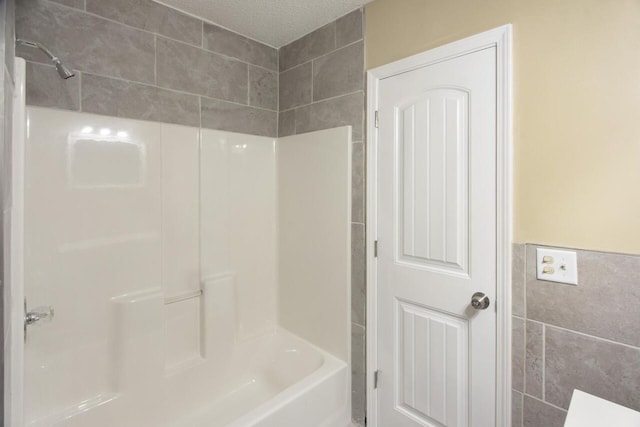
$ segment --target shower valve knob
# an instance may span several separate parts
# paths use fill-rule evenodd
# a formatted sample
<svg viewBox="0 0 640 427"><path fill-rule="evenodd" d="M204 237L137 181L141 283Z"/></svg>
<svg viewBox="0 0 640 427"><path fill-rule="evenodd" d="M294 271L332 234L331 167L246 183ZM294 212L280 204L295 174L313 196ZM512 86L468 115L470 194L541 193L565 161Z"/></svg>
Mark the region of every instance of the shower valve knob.
<svg viewBox="0 0 640 427"><path fill-rule="evenodd" d="M39 322L43 320L51 321L55 315L53 307L49 306L41 306L34 309L30 311L25 314L25 325L27 326L32 325Z"/></svg>

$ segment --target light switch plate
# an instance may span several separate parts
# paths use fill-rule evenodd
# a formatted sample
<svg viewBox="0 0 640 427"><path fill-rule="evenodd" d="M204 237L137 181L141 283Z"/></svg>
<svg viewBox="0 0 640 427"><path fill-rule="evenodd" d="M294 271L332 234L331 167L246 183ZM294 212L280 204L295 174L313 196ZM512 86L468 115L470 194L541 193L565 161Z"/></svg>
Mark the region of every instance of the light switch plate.
<svg viewBox="0 0 640 427"><path fill-rule="evenodd" d="M578 285L577 259L577 255L575 251L543 248L536 248L537 270L537 279L574 285Z"/></svg>

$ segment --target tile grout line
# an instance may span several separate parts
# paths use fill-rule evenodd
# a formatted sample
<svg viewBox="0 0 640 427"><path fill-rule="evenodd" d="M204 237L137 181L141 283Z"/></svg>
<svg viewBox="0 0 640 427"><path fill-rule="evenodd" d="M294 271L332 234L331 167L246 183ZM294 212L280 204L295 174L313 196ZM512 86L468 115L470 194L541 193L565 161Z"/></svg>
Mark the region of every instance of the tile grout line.
<svg viewBox="0 0 640 427"><path fill-rule="evenodd" d="M300 66L305 65L310 62L320 59L324 57L332 54L338 51L354 45L360 42L364 42L364 37L359 39L339 48L335 48L332 50L318 56L309 59L305 61L298 64L292 66L284 70L281 70L278 72L283 73L289 71L295 68Z"/></svg>
<svg viewBox="0 0 640 427"><path fill-rule="evenodd" d="M158 49L157 44L158 46L157 39L157 35L154 35L154 82L155 86L158 86L157 67Z"/></svg>
<svg viewBox="0 0 640 427"><path fill-rule="evenodd" d="M521 409L520 418L520 426L518 427L524 427L524 398L525 394L524 392L520 392Z"/></svg>
<svg viewBox="0 0 640 427"><path fill-rule="evenodd" d="M204 42L205 42L204 29L204 21L200 21L201 25L201 38L200 47L203 49L205 49Z"/></svg>
<svg viewBox="0 0 640 427"><path fill-rule="evenodd" d="M523 271L523 277L521 277L524 295L523 296L523 317L527 319L527 289L528 285L527 276L527 258L528 260L527 251L527 245L525 244L523 245L524 255L523 253L524 258L523 262L524 266Z"/></svg>
<svg viewBox="0 0 640 427"><path fill-rule="evenodd" d="M279 94L280 80L280 73L278 70L276 73L276 107L277 111L276 120L276 133L279 139L280 135L280 111L279 106L280 98ZM279 57L280 49L276 49L276 67L279 71Z"/></svg>
<svg viewBox="0 0 640 427"><path fill-rule="evenodd" d="M566 328L542 322L539 322L552 329L554 328L566 332L571 333L596 340L602 341L606 342L610 344L623 346L635 350L640 351L640 347L606 338L601 337Z"/></svg>
<svg viewBox="0 0 640 427"><path fill-rule="evenodd" d="M364 329L366 328L365 325L362 325L354 321L352 321L351 324L357 326L358 326Z"/></svg>
<svg viewBox="0 0 640 427"><path fill-rule="evenodd" d="M358 90L351 92L347 93L338 95L331 97L322 99L317 101L313 101L310 103L300 105L290 108L286 110L280 111L282 113L290 112L290 111L322 103L326 101L336 100L336 99L360 93L364 95L364 91L362 90Z"/></svg>
<svg viewBox="0 0 640 427"><path fill-rule="evenodd" d="M526 376L527 370L527 319L523 319L523 347L521 351L522 352L523 368L523 393L525 393L527 389L526 384L527 386L527 374Z"/></svg>
<svg viewBox="0 0 640 427"><path fill-rule="evenodd" d="M542 400L546 402L546 326L547 325L543 324L542 329L542 394Z"/></svg>
<svg viewBox="0 0 640 427"><path fill-rule="evenodd" d="M311 104L313 104L315 102L314 97L315 99L314 92L314 60L312 60L311 63L310 85Z"/></svg>
<svg viewBox="0 0 640 427"><path fill-rule="evenodd" d="M83 73L81 72L79 72L79 77L78 75L79 81L78 98L79 112L81 112L83 111L82 94L82 87Z"/></svg>
<svg viewBox="0 0 640 427"><path fill-rule="evenodd" d="M293 135L297 135L298 134L297 123L298 125L297 116L297 110L295 109L293 109L293 111L294 119L293 117L294 123L294 130Z"/></svg>
<svg viewBox="0 0 640 427"><path fill-rule="evenodd" d="M251 106L251 100L250 102L251 94L251 75L250 77L251 72L251 68L248 64L247 66L247 97L246 95L247 105L250 106Z"/></svg>
<svg viewBox="0 0 640 427"><path fill-rule="evenodd" d="M523 245L524 256L523 265L523 270L520 279L518 279L522 281L521 286L522 286L524 295L523 296L523 315L524 335L523 358L524 369L523 370L523 397L522 414L523 424L524 422L524 395L526 392L527 377L526 372L527 368L526 357L527 335L526 331L527 331L526 325L528 320L527 317L526 303L527 285L527 249L526 245Z"/></svg>
<svg viewBox="0 0 640 427"><path fill-rule="evenodd" d="M554 408L562 411L566 413L568 410L558 406L552 403L542 400L539 398L526 393L523 393L523 396L526 396L546 405L550 406Z"/></svg>
<svg viewBox="0 0 640 427"><path fill-rule="evenodd" d="M233 101L217 98L212 97L197 93L186 92L176 89L169 88L152 84L139 82L121 78L109 76L104 75L96 73L83 71L83 73L103 78L115 80L123 82L136 84L145 86L161 90L192 96L205 98L217 101L224 102L245 107L252 108L274 113L277 113L277 111L257 106L249 106L249 105ZM26 62L36 63L34 64L48 66L47 64L43 64L38 62L28 61Z"/></svg>
<svg viewBox="0 0 640 427"><path fill-rule="evenodd" d="M280 136L280 95L279 91L280 87L280 72L279 68L280 62L280 47L276 51L276 70L277 68L276 75L276 97L277 119L277 132L279 138ZM294 120L294 131L295 129L295 118Z"/></svg>
<svg viewBox="0 0 640 427"><path fill-rule="evenodd" d="M205 53L213 54L229 60L236 61L245 64L249 66L254 66L265 70L270 72L277 73L277 71L257 64L252 63L242 59L223 53L204 48L179 40L157 33L149 33L157 36L155 37L160 37L172 42L176 43L180 43L199 50Z"/></svg>
<svg viewBox="0 0 640 427"><path fill-rule="evenodd" d="M279 111L280 101L279 93L280 83L280 72L279 68L280 60L280 50L279 48L276 52L276 71L275 71L278 84L278 93L277 91L278 98L277 103L278 107L278 111Z"/></svg>
<svg viewBox="0 0 640 427"><path fill-rule="evenodd" d="M204 26L205 25L213 26L227 31L237 35L244 39L249 40L263 46L273 49L279 49L276 47L268 44L264 42L259 41L247 35L242 34L228 28L220 24L215 23L206 19L196 15L166 4L162 3L162 7L163 6L181 15L190 17L202 22Z"/></svg>

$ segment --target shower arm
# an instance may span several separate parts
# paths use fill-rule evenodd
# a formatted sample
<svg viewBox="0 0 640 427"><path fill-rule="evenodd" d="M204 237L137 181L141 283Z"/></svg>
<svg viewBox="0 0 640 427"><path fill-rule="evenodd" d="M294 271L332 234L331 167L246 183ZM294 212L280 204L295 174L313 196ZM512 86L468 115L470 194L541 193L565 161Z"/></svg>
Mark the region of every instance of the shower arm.
<svg viewBox="0 0 640 427"><path fill-rule="evenodd" d="M18 38L16 41L16 45L22 45L40 50L48 56L55 67L60 77L65 80L75 75L73 71L66 67L59 58L52 53L47 47L38 42L26 40Z"/></svg>
<svg viewBox="0 0 640 427"><path fill-rule="evenodd" d="M59 58L52 53L47 47L38 42L29 41L27 40L17 38L16 41L17 44L26 46L38 49L45 53L50 59L53 62L59 61Z"/></svg>

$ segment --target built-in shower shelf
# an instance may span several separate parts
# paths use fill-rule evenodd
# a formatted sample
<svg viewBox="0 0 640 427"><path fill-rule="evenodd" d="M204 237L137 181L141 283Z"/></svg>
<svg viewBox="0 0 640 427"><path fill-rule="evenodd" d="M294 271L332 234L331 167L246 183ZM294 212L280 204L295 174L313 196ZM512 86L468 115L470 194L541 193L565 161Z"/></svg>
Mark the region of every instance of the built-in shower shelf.
<svg viewBox="0 0 640 427"><path fill-rule="evenodd" d="M197 356L190 359L187 359L179 363L168 366L165 367L165 376L168 377L172 376L193 368L201 365L207 361L204 358Z"/></svg>

